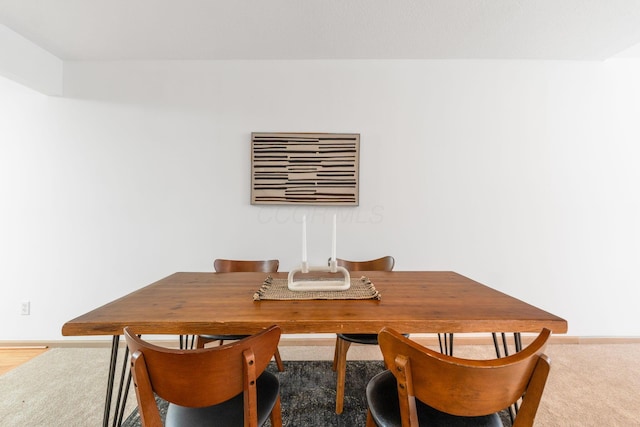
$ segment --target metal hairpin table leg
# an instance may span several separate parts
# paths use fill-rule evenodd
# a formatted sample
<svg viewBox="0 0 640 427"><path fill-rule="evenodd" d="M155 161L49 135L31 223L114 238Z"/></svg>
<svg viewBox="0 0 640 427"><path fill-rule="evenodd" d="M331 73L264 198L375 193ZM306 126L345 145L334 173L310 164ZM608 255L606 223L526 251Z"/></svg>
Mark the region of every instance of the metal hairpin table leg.
<svg viewBox="0 0 640 427"><path fill-rule="evenodd" d="M493 331L492 335L494 346L496 353L497 358L500 358L501 356L500 348L499 347L497 338L497 334L494 332Z"/></svg>
<svg viewBox="0 0 640 427"><path fill-rule="evenodd" d="M514 340L516 352L520 352L522 350L521 333L517 332L515 333L514 334Z"/></svg>
<svg viewBox="0 0 640 427"><path fill-rule="evenodd" d="M103 427L108 427L109 422L111 402L114 382L116 364L117 360L119 341L119 335L114 335L112 341L110 361L106 394L105 405L103 419Z"/></svg>
<svg viewBox="0 0 640 427"><path fill-rule="evenodd" d="M125 351L120 379L118 394L115 407L114 414L113 426L116 427L121 425L125 409L126 403L126 399L128 395L129 386L131 379L131 372L127 375L128 365L127 363L129 350L128 347L125 347ZM125 376L127 376L127 381L125 382ZM124 398L123 395L123 390L124 392Z"/></svg>
<svg viewBox="0 0 640 427"><path fill-rule="evenodd" d="M440 348L440 352L447 355L452 356L453 354L453 341L454 333L438 333L438 337Z"/></svg>
<svg viewBox="0 0 640 427"><path fill-rule="evenodd" d="M514 336L514 345L516 353L522 350L521 333L515 331ZM508 408L510 418L512 423L513 423L515 416L519 410L519 406L516 401L513 405ZM502 342L505 356L509 356L509 351L506 337L506 333L501 333ZM500 349L498 344L497 333L492 333L494 345L496 351L496 355L498 358L502 357L500 353Z"/></svg>
<svg viewBox="0 0 640 427"><path fill-rule="evenodd" d="M115 374L118 356L118 351L120 336L115 334L112 341L110 361L104 411L103 420L103 427L108 427L110 418L112 401L114 394ZM121 425L125 409L126 401L131 381L131 372L129 371L127 376L128 364L127 366L128 352L126 347L118 392L116 398L116 404L114 412L113 427ZM125 376L127 377L126 383Z"/></svg>
<svg viewBox="0 0 640 427"><path fill-rule="evenodd" d="M504 353L505 357L508 356L509 356L509 351L505 333L501 333L502 340L503 344Z"/></svg>
<svg viewBox="0 0 640 427"><path fill-rule="evenodd" d="M179 338L179 348L182 349L193 349L195 344L196 339L196 335L191 335L191 342L189 345L189 335L180 335Z"/></svg>

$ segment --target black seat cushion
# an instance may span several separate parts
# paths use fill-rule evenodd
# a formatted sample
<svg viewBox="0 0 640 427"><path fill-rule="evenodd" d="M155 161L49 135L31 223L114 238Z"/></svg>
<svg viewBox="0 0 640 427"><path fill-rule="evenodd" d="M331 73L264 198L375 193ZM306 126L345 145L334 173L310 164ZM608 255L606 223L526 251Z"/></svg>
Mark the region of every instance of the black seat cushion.
<svg viewBox="0 0 640 427"><path fill-rule="evenodd" d="M378 339L377 334L337 334L338 337L346 341L362 344L378 345Z"/></svg>
<svg viewBox="0 0 640 427"><path fill-rule="evenodd" d="M245 338L249 336L250 335L206 335L200 334L199 336L209 340L222 340L231 341L240 340Z"/></svg>
<svg viewBox="0 0 640 427"><path fill-rule="evenodd" d="M338 333L337 336L342 339L353 343L373 345L378 345L378 338L377 334L342 334ZM409 337L409 334L402 334L406 337Z"/></svg>
<svg viewBox="0 0 640 427"><path fill-rule="evenodd" d="M167 411L165 427L190 427L219 426L244 427L243 392L231 399L218 405L200 408L190 408L169 403ZM279 395L279 383L277 377L266 370L257 380L257 387L258 425L264 425Z"/></svg>
<svg viewBox="0 0 640 427"><path fill-rule="evenodd" d="M396 379L389 370L382 372L371 379L366 388L368 406L374 420L379 427L402 427ZM464 417L447 414L439 411L423 403L416 399L419 426L450 427L504 427L498 413L476 417Z"/></svg>

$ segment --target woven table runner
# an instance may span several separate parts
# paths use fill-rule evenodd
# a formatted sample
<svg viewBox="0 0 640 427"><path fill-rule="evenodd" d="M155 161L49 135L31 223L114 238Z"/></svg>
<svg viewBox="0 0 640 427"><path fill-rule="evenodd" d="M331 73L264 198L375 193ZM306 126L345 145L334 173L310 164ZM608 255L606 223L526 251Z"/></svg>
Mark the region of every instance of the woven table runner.
<svg viewBox="0 0 640 427"><path fill-rule="evenodd" d="M352 278L350 288L342 291L293 291L288 288L288 279L275 279L270 276L265 279L263 284L253 297L254 301L267 300L330 300L334 299L349 300L375 299L380 300L381 296L371 281L365 276L356 279Z"/></svg>

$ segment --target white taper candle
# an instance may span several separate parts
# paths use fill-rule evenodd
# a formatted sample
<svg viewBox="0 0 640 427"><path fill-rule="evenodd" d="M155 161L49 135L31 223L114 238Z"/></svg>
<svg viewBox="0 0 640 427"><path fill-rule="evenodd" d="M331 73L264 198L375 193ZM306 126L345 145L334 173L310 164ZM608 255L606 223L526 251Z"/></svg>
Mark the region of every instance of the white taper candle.
<svg viewBox="0 0 640 427"><path fill-rule="evenodd" d="M335 214L334 213L333 220L332 243L331 254L331 259L332 261L336 261L336 219L337 215Z"/></svg>
<svg viewBox="0 0 640 427"><path fill-rule="evenodd" d="M303 215L302 224L302 262L305 263L307 262L307 249L306 228L306 215Z"/></svg>

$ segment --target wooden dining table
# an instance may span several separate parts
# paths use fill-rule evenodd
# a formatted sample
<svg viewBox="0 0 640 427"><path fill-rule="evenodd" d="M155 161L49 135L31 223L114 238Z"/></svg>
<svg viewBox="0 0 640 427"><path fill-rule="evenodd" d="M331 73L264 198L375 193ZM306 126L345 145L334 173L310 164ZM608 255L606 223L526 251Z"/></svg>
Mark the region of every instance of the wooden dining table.
<svg viewBox="0 0 640 427"><path fill-rule="evenodd" d="M273 324L280 326L283 334L322 333L377 333L385 326L407 333L539 332L544 327L556 334L567 333L567 321L555 315L457 273L448 271L388 271L358 272L358 276L367 277L379 293L380 299L366 299L254 300L255 293L263 284L268 275L276 279L287 279L287 273L234 273L178 272L73 319L63 325L62 334L66 336L88 336L109 335L113 337L103 426L109 424L119 339L126 325L137 333L145 335L168 334L184 335L205 334L253 334ZM119 425L122 418L117 402L113 425Z"/></svg>

